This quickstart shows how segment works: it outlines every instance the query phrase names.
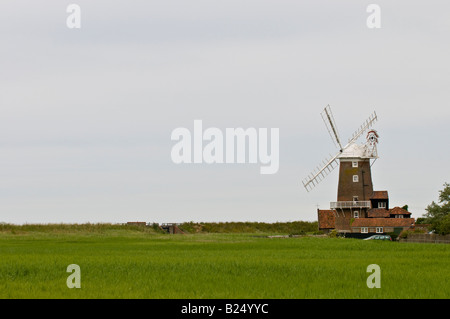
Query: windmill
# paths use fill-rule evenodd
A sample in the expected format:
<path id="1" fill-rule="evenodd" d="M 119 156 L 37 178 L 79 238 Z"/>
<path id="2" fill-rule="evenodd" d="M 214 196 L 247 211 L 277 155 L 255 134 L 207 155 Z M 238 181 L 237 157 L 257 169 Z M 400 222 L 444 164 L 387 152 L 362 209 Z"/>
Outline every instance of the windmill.
<path id="1" fill-rule="evenodd" d="M 327 159 L 302 181 L 303 185 L 308 192 L 312 189 L 331 172 L 338 166 L 340 167 L 337 202 L 331 204 L 331 209 L 350 207 L 370 207 L 369 199 L 373 191 L 371 175 L 371 165 L 370 160 L 378 158 L 377 150 L 376 146 L 378 142 L 378 133 L 373 129 L 366 134 L 366 144 L 356 144 L 358 138 L 368 131 L 377 119 L 375 111 L 368 118 L 353 134 L 344 147 L 342 143 L 329 105 L 327 105 L 321 113 L 322 118 L 326 126 L 332 140 L 339 150 L 334 156 L 330 155 Z"/>
<path id="2" fill-rule="evenodd" d="M 389 210 L 389 198 L 387 190 L 373 191 L 371 172 L 371 167 L 374 161 L 378 158 L 377 147 L 379 136 L 376 130 L 371 128 L 378 119 L 375 112 L 359 127 L 344 146 L 341 141 L 329 104 L 321 114 L 328 131 L 333 141 L 339 150 L 334 156 L 330 156 L 326 161 L 306 178 L 302 183 L 308 192 L 313 188 L 328 174 L 339 165 L 339 177 L 337 195 L 337 201 L 330 203 L 330 209 L 317 209 L 318 219 L 318 229 L 327 233 L 334 231 L 345 237 L 363 238 L 375 234 L 380 234 L 400 231 L 414 227 L 414 219 L 407 214 L 402 214 L 403 221 L 399 222 L 397 215 L 401 208 L 397 206 Z M 361 145 L 356 142 L 366 132 L 366 142 Z"/>

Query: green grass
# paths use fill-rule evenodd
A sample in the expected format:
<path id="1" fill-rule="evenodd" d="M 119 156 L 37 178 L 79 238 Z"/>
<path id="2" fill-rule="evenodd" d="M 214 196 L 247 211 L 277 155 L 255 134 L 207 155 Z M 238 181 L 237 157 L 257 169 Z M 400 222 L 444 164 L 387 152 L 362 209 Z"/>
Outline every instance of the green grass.
<path id="1" fill-rule="evenodd" d="M 200 222 L 202 223 L 187 222 L 180 224 L 179 227 L 184 231 L 190 233 L 256 233 L 260 232 L 265 233 L 274 233 L 297 234 L 316 233 L 318 228 L 318 222 L 294 221 L 292 222 L 278 222 L 274 223 L 252 222 L 230 222 L 208 223 Z"/>
<path id="2" fill-rule="evenodd" d="M 450 298 L 450 246 L 443 244 L 422 244 L 368 241 L 349 239 L 316 237 L 266 238 L 260 234 L 224 233 L 205 233 L 181 235 L 162 234 L 150 227 L 103 225 L 72 225 L 22 226 L 0 225 L 0 298 Z M 69 264 L 78 264 L 81 268 L 81 289 L 69 289 L 66 285 L 67 274 L 66 269 Z M 365 283 L 370 274 L 365 271 L 369 264 L 378 264 L 381 268 L 381 289 L 369 289 Z"/>

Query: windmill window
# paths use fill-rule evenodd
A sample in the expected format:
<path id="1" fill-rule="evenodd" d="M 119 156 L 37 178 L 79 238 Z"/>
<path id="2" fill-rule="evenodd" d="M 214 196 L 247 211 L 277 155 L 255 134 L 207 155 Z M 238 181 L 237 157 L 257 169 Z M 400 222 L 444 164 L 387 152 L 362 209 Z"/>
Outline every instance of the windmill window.
<path id="1" fill-rule="evenodd" d="M 358 162 L 356 161 L 352 161 L 352 167 L 358 167 Z"/>
<path id="2" fill-rule="evenodd" d="M 386 208 L 386 202 L 379 202 L 378 204 L 378 208 Z"/>
<path id="3" fill-rule="evenodd" d="M 359 218 L 359 211 L 354 211 L 354 218 Z"/>
<path id="4" fill-rule="evenodd" d="M 358 182 L 359 180 L 359 179 L 358 175 L 353 175 L 353 182 Z"/>

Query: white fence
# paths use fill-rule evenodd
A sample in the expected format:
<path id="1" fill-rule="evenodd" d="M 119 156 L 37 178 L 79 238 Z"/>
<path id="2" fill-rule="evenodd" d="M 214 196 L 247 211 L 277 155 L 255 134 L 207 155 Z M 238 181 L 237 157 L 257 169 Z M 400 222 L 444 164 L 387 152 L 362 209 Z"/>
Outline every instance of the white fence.
<path id="1" fill-rule="evenodd" d="M 330 202 L 330 208 L 332 209 L 353 208 L 371 208 L 371 202 L 369 201 L 340 201 L 336 202 Z"/>

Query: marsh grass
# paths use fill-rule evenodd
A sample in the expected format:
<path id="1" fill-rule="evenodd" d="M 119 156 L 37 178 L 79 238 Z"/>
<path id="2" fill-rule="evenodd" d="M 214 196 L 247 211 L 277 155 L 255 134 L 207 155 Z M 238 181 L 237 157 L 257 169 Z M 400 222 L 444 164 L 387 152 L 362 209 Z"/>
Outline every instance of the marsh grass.
<path id="1" fill-rule="evenodd" d="M 0 230 L 0 298 L 449 298 L 450 276 L 450 245 L 365 241 L 353 239 L 329 238 L 309 236 L 289 238 L 265 238 L 259 233 L 235 233 L 229 234 L 207 233 L 180 235 L 161 234 L 153 230 L 144 231 L 132 227 L 128 230 L 111 226 L 93 226 L 92 231 L 65 229 L 59 230 L 56 225 L 52 230 L 39 228 L 21 228 L 22 234 L 12 234 L 8 228 Z M 81 289 L 70 289 L 66 287 L 67 266 L 74 263 L 81 267 Z M 368 265 L 374 263 L 381 267 L 381 289 L 369 289 L 366 285 Z"/>
<path id="2" fill-rule="evenodd" d="M 136 233 L 144 233 L 149 234 L 162 233 L 164 232 L 154 227 L 150 227 L 137 225 L 102 223 L 67 224 L 27 224 L 19 225 L 4 223 L 0 223 L 0 233 L 20 234 L 24 235 L 29 234 L 37 234 L 41 233 L 46 235 L 49 234 L 104 234 L 117 232 L 118 233 L 122 232 L 128 234 L 135 232 Z"/>
<path id="3" fill-rule="evenodd" d="M 190 233 L 268 233 L 276 233 L 295 234 L 318 233 L 318 222 L 296 221 L 291 222 L 277 222 L 273 223 L 253 222 L 229 222 L 209 223 L 199 222 L 201 223 L 187 222 L 181 224 L 180 228 Z"/>

